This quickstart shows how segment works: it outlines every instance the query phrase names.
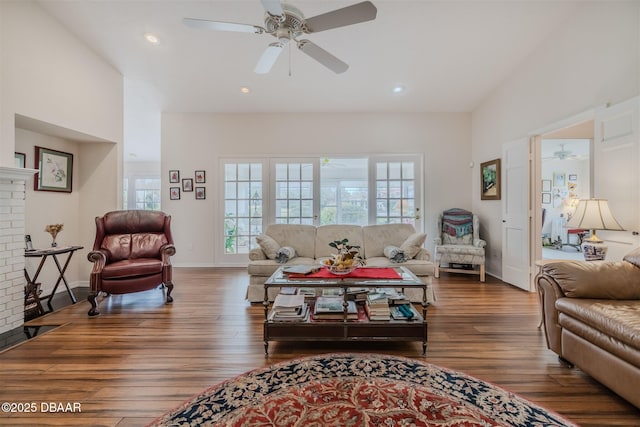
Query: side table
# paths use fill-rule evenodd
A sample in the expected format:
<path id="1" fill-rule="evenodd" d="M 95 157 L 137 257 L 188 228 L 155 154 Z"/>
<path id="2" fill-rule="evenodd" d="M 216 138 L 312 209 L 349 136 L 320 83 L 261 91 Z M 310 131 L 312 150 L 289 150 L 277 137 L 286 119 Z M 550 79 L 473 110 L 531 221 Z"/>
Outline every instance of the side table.
<path id="1" fill-rule="evenodd" d="M 41 300 L 47 299 L 47 305 L 50 311 L 54 311 L 51 302 L 57 290 L 60 282 L 64 283 L 68 294 L 73 304 L 77 302 L 76 298 L 69 286 L 65 276 L 65 272 L 74 253 L 84 247 L 82 246 L 69 246 L 65 247 L 56 247 L 48 249 L 25 251 L 24 258 L 41 258 L 37 269 L 33 277 L 30 277 L 25 267 L 24 273 L 27 283 L 25 293 L 25 301 L 29 300 L 36 301 L 38 306 L 42 307 L 40 303 Z M 41 297 L 39 293 L 37 281 L 43 267 L 48 258 L 52 258 L 57 268 L 59 274 L 53 289 L 48 296 Z M 62 266 L 57 256 L 64 254 L 68 254 L 65 262 Z"/>

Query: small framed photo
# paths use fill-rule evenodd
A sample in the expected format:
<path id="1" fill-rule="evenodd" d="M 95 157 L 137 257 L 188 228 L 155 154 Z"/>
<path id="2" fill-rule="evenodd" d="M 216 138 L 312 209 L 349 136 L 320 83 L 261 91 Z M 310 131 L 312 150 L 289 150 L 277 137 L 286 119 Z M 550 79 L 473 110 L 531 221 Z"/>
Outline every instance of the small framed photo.
<path id="1" fill-rule="evenodd" d="M 481 200 L 501 200 L 501 158 L 481 163 L 480 171 L 481 173 Z"/>
<path id="2" fill-rule="evenodd" d="M 577 174 L 569 174 L 568 176 L 568 180 L 571 181 L 577 181 Z"/>
<path id="3" fill-rule="evenodd" d="M 553 185 L 556 187 L 564 187 L 566 182 L 565 181 L 565 173 L 554 173 L 553 176 L 553 181 L 554 181 Z"/>
<path id="4" fill-rule="evenodd" d="M 543 179 L 542 182 L 542 192 L 551 192 L 551 188 L 552 188 L 551 184 L 551 180 Z"/>
<path id="5" fill-rule="evenodd" d="M 551 193 L 549 192 L 544 192 L 546 193 L 542 193 L 542 204 L 551 204 Z"/>
<path id="6" fill-rule="evenodd" d="M 195 199 L 200 200 L 204 200 L 206 197 L 206 188 L 204 187 L 195 187 Z"/>
<path id="7" fill-rule="evenodd" d="M 180 187 L 170 187 L 170 200 L 180 200 Z"/>
<path id="8" fill-rule="evenodd" d="M 206 172 L 203 170 L 196 170 L 195 173 L 195 183 L 205 183 L 206 181 Z"/>
<path id="9" fill-rule="evenodd" d="M 179 183 L 180 181 L 180 174 L 178 170 L 170 170 L 169 173 L 169 182 L 172 183 Z"/>
<path id="10" fill-rule="evenodd" d="M 18 168 L 25 168 L 26 166 L 26 154 L 24 153 L 19 152 L 15 152 L 14 156 L 15 160 L 15 167 Z"/>
<path id="11" fill-rule="evenodd" d="M 73 154 L 36 146 L 35 149 L 35 163 L 34 168 L 38 170 L 35 176 L 34 183 L 34 190 L 41 191 L 65 192 L 72 193 Z"/>
<path id="12" fill-rule="evenodd" d="M 193 186 L 193 179 L 189 178 L 185 178 L 183 179 L 182 180 L 182 191 L 185 192 L 192 192 L 194 187 Z"/>

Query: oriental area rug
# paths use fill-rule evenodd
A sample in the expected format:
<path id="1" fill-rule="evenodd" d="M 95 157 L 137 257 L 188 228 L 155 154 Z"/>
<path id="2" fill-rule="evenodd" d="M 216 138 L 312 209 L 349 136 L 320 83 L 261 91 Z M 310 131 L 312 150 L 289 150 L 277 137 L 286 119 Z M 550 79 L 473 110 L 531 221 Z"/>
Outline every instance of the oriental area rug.
<path id="1" fill-rule="evenodd" d="M 461 373 L 403 357 L 374 354 L 327 354 L 292 360 L 252 371 L 226 381 L 205 391 L 153 422 L 151 426 L 331 426 L 337 427 L 364 426 L 576 426 L 567 420 L 503 389 Z"/>

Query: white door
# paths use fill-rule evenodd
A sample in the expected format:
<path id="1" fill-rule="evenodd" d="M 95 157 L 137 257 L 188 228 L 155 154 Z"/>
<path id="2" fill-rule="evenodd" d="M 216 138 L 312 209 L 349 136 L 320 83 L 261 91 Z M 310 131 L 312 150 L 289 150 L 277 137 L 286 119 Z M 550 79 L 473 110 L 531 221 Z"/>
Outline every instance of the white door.
<path id="1" fill-rule="evenodd" d="M 503 198 L 502 203 L 502 280 L 525 290 L 532 291 L 530 275 L 530 257 L 529 253 L 530 231 L 530 194 L 529 187 L 530 155 L 528 138 L 504 144 L 502 150 L 502 177 L 501 181 Z"/>
<path id="2" fill-rule="evenodd" d="M 595 116 L 594 165 L 594 186 L 593 197 L 607 199 L 612 213 L 626 231 L 598 231 L 598 235 L 609 248 L 607 255 L 607 260 L 620 260 L 626 253 L 640 245 L 640 170 L 640 133 L 638 129 L 639 121 L 640 98 L 637 97 L 631 100 L 597 110 Z"/>

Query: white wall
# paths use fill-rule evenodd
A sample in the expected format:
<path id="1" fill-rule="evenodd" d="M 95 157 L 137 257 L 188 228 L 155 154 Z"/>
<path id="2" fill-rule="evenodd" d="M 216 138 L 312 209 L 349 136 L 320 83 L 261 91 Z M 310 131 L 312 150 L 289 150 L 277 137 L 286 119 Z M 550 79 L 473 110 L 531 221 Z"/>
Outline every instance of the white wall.
<path id="1" fill-rule="evenodd" d="M 216 233 L 221 223 L 217 208 L 221 173 L 218 168 L 220 158 L 238 156 L 253 157 L 281 155 L 285 157 L 334 155 L 402 153 L 423 154 L 425 159 L 424 206 L 425 229 L 428 235 L 426 246 L 432 250 L 438 212 L 451 207 L 470 208 L 471 190 L 468 184 L 471 180 L 470 158 L 470 115 L 462 113 L 442 114 L 437 113 L 383 114 L 358 113 L 348 114 L 311 114 L 293 113 L 271 114 L 244 114 L 164 113 L 162 119 L 162 152 L 163 210 L 172 215 L 173 232 L 177 250 L 174 260 L 175 265 L 212 265 L 214 258 L 214 242 L 222 240 Z M 193 193 L 183 193 L 181 200 L 168 200 L 168 170 L 180 169 L 181 178 L 192 177 L 195 170 L 205 169 L 207 173 L 207 200 L 195 200 Z"/>
<path id="2" fill-rule="evenodd" d="M 66 225 L 60 236 L 66 243 L 85 245 L 85 251 L 76 255 L 77 259 L 86 259 L 86 252 L 92 247 L 95 230 L 94 217 L 117 207 L 121 196 L 123 121 L 123 80 L 119 72 L 101 58 L 32 1 L 0 0 L 0 133 L 0 166 L 13 166 L 14 150 L 27 153 L 27 166 L 33 167 L 34 143 L 50 148 L 61 147 L 62 151 L 71 151 L 76 155 L 73 193 L 27 194 L 27 206 L 26 219 L 31 234 L 39 241 L 47 238 L 39 229 L 48 223 L 60 222 Z M 47 128 L 73 132 L 104 142 L 80 143 L 36 133 L 24 133 L 15 127 L 15 115 L 36 120 Z M 78 266 L 77 280 L 87 282 L 90 269 L 89 263 L 85 261 Z"/>
<path id="3" fill-rule="evenodd" d="M 636 96 L 640 91 L 640 2 L 634 1 L 622 2 L 584 2 L 562 28 L 550 35 L 548 41 L 542 45 L 472 113 L 472 142 L 473 158 L 476 164 L 501 156 L 501 148 L 504 143 L 525 137 L 535 130 L 609 102 L 616 103 Z M 493 201 L 481 201 L 478 190 L 471 193 L 473 209 L 478 214 L 485 228 L 489 248 L 500 248 L 502 239 L 501 202 Z M 500 277 L 502 273 L 501 255 L 490 253 L 487 263 L 487 272 Z M 472 174 L 472 188 L 479 188 L 479 173 Z"/>

